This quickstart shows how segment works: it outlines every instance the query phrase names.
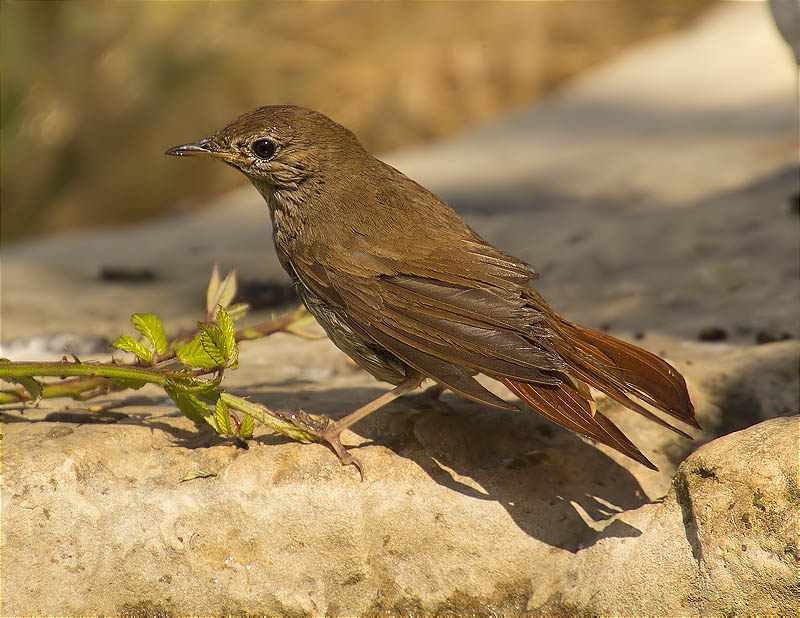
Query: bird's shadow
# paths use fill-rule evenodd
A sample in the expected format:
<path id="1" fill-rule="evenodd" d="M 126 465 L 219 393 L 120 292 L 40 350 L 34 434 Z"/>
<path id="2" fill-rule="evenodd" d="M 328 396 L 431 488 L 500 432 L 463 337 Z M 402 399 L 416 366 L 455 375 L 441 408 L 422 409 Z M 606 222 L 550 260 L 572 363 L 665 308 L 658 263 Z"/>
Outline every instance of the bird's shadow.
<path id="1" fill-rule="evenodd" d="M 357 447 L 349 447 L 354 456 L 364 447 L 381 446 L 417 463 L 436 483 L 474 499 L 498 501 L 525 533 L 552 546 L 576 552 L 606 537 L 635 537 L 641 534 L 640 530 L 614 517 L 618 513 L 640 507 L 649 501 L 640 484 L 630 472 L 597 448 L 524 407 L 520 413 L 498 410 L 472 402 L 454 394 L 444 394 L 439 402 L 420 395 L 406 396 L 384 407 L 352 427 L 353 432 L 367 440 Z M 336 419 L 384 392 L 377 388 L 352 388 L 307 392 L 308 399 L 303 402 L 305 411 L 324 412 Z M 291 393 L 266 390 L 266 385 L 257 385 L 247 393 L 249 399 L 274 407 L 291 407 Z M 381 471 L 367 468 L 368 479 Z"/>
<path id="2" fill-rule="evenodd" d="M 638 537 L 642 532 L 613 516 L 648 503 L 645 493 L 633 474 L 597 448 L 524 407 L 520 413 L 498 410 L 466 400 L 454 394 L 445 394 L 438 402 L 419 395 L 406 396 L 390 404 L 355 425 L 352 431 L 366 440 L 357 447 L 348 447 L 357 458 L 361 449 L 380 445 L 419 465 L 436 483 L 475 500 L 492 500 L 501 504 L 524 533 L 552 546 L 576 552 L 606 537 Z M 168 417 L 181 415 L 178 411 L 155 415 L 139 412 L 124 413 L 126 407 L 162 403 L 163 399 L 135 396 L 109 403 L 99 412 L 56 412 L 37 419 L 18 416 L 10 409 L 3 410 L 3 422 L 43 421 L 69 423 L 130 423 L 164 431 L 172 436 L 174 447 L 205 448 L 225 440 L 207 426 L 194 430 L 175 425 Z M 384 392 L 376 387 L 304 391 L 303 409 L 310 412 L 324 412 L 336 419 Z M 278 409 L 297 408 L 297 392 L 273 389 L 275 385 L 256 385 L 242 391 L 251 400 Z M 265 445 L 292 442 L 286 437 L 256 433 L 256 439 Z M 366 471 L 367 479 L 381 473 L 371 465 Z"/>

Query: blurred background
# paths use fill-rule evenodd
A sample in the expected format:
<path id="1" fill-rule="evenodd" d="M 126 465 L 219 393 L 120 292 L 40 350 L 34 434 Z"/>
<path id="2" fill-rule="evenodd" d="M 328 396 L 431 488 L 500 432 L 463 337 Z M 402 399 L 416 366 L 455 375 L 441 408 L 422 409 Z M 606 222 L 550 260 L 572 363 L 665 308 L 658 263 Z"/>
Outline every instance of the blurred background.
<path id="1" fill-rule="evenodd" d="M 438 3 L 382 3 L 140 2 L 118 3 L 60 2 L 3 2 L 2 11 L 2 237 L 5 242 L 84 226 L 123 223 L 190 207 L 247 181 L 222 166 L 209 166 L 201 176 L 193 166 L 169 165 L 162 153 L 167 147 L 205 136 L 241 112 L 263 104 L 290 103 L 318 109 L 353 130 L 369 150 L 378 153 L 435 140 L 504 112 L 526 106 L 576 74 L 641 41 L 688 25 L 710 5 L 706 2 L 620 2 Z"/>

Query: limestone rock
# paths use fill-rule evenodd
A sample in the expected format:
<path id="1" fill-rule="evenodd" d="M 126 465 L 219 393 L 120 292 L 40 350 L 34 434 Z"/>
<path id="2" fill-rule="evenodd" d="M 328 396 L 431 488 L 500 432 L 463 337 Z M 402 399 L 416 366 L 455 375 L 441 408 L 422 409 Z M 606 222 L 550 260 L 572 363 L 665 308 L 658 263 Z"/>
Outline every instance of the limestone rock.
<path id="1" fill-rule="evenodd" d="M 799 416 L 773 419 L 718 439 L 698 449 L 679 468 L 670 491 L 661 504 L 650 504 L 619 517 L 629 525 L 644 530 L 639 538 L 605 539 L 578 555 L 566 586 L 559 580 L 551 598 L 534 608 L 539 613 L 553 615 L 615 614 L 620 615 L 795 615 L 800 599 L 800 584 L 797 573 L 797 540 L 799 495 L 797 477 Z"/>

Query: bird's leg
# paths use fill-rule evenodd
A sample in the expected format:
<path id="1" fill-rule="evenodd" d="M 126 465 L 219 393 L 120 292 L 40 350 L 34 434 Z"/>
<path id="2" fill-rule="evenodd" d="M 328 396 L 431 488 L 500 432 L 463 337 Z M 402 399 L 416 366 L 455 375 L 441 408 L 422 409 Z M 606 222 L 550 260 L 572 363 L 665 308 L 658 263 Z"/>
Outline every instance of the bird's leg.
<path id="1" fill-rule="evenodd" d="M 321 440 L 327 442 L 337 455 L 342 465 L 354 465 L 359 471 L 363 479 L 363 472 L 360 462 L 347 451 L 340 441 L 340 435 L 342 431 L 380 408 L 401 396 L 417 388 L 425 378 L 417 375 L 407 379 L 393 389 L 383 394 L 337 421 L 333 422 L 326 418 L 321 422 L 312 420 L 308 415 L 302 412 L 293 413 L 287 419 L 301 429 Z"/>
<path id="2" fill-rule="evenodd" d="M 334 426 L 340 431 L 347 428 L 358 421 L 380 408 L 401 396 L 415 389 L 420 385 L 424 378 L 415 376 L 407 379 L 393 389 L 385 393 L 334 423 Z"/>

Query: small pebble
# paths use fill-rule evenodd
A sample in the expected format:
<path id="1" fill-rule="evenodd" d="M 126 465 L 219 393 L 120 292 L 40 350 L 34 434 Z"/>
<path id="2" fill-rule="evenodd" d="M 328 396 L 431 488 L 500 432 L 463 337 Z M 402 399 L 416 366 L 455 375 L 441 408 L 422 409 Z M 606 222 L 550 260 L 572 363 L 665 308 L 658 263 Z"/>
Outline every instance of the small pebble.
<path id="1" fill-rule="evenodd" d="M 729 336 L 726 330 L 718 326 L 707 326 L 700 331 L 697 338 L 701 341 L 720 341 L 724 340 Z"/>
<path id="2" fill-rule="evenodd" d="M 290 283 L 278 282 L 266 280 L 245 280 L 240 283 L 239 290 L 235 300 L 237 302 L 246 302 L 254 309 L 272 308 L 298 302 L 298 298 L 294 286 Z"/>
<path id="3" fill-rule="evenodd" d="M 800 215 L 800 193 L 796 193 L 789 197 L 788 204 L 790 213 L 796 215 Z"/>
<path id="4" fill-rule="evenodd" d="M 757 344 L 766 344 L 781 341 L 792 339 L 792 335 L 786 332 L 776 333 L 762 330 L 756 331 L 755 339 Z"/>
<path id="5" fill-rule="evenodd" d="M 114 282 L 136 283 L 153 281 L 155 278 L 155 272 L 147 268 L 131 268 L 125 267 L 103 266 L 99 272 L 98 277 L 101 281 Z"/>

